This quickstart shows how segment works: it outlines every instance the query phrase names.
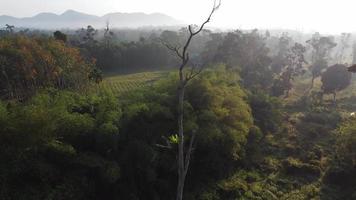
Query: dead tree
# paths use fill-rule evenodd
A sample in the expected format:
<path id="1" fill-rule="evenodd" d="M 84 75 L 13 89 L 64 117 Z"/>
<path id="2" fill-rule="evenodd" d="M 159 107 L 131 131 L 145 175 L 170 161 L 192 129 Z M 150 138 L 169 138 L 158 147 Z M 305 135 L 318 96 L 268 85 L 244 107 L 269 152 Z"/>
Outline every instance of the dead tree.
<path id="1" fill-rule="evenodd" d="M 181 61 L 178 71 L 179 75 L 179 80 L 177 92 L 178 100 L 178 182 L 177 189 L 176 200 L 183 200 L 183 194 L 185 181 L 189 166 L 191 155 L 193 150 L 193 146 L 195 138 L 195 133 L 191 134 L 189 145 L 185 151 L 184 128 L 184 121 L 183 117 L 184 113 L 184 105 L 185 89 L 188 83 L 202 72 L 202 67 L 199 67 L 192 65 L 187 69 L 190 59 L 188 49 L 192 41 L 192 39 L 202 31 L 207 23 L 209 23 L 212 17 L 215 12 L 219 8 L 221 4 L 221 0 L 214 0 L 214 4 L 213 8 L 208 17 L 201 25 L 196 27 L 191 25 L 188 26 L 189 35 L 183 47 L 177 46 L 173 46 L 169 44 L 164 42 L 164 44 L 169 50 L 173 51 L 176 55 Z"/>
<path id="2" fill-rule="evenodd" d="M 110 43 L 114 35 L 114 31 L 113 33 L 110 28 L 110 23 L 108 19 L 106 22 L 106 26 L 104 30 L 104 38 L 105 44 L 107 48 L 110 47 Z"/>

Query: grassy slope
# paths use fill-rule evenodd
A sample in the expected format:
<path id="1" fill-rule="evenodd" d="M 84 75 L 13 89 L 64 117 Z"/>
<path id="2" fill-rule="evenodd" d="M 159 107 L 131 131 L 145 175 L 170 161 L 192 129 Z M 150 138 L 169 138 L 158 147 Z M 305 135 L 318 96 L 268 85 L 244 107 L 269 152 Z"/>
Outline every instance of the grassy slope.
<path id="1" fill-rule="evenodd" d="M 295 102 L 308 92 L 310 88 L 311 82 L 310 77 L 299 77 L 293 82 L 294 89 L 290 92 L 290 96 L 286 99 L 285 99 L 287 103 Z M 353 76 L 353 78 L 351 84 L 345 89 L 337 93 L 337 100 L 339 103 L 353 101 L 353 100 L 356 96 L 356 76 Z M 320 78 L 317 78 L 314 83 L 314 86 L 310 92 L 314 91 L 316 92 L 320 92 L 322 84 Z M 325 102 L 331 102 L 333 98 L 332 95 L 325 94 L 323 98 Z"/>

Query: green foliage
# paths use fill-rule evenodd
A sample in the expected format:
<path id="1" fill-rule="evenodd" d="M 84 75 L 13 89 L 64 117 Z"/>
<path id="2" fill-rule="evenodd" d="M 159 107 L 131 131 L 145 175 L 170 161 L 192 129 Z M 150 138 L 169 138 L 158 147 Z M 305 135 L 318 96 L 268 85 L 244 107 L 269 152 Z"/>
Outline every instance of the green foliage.
<path id="1" fill-rule="evenodd" d="M 252 123 L 251 111 L 247 103 L 244 101 L 245 95 L 237 84 L 237 79 L 232 75 L 227 75 L 224 70 L 219 70 L 221 71 L 203 74 L 202 77 L 192 82 L 187 91 L 187 100 L 191 103 L 192 107 L 198 109 L 197 122 L 199 128 L 198 132 L 203 136 L 199 141 L 217 145 L 221 142 L 223 142 L 220 149 L 229 148 L 226 155 L 230 154 L 231 158 L 238 159 L 242 157 L 241 151 L 241 147 L 246 141 L 247 136 Z M 220 132 L 221 136 L 217 133 Z"/>
<path id="2" fill-rule="evenodd" d="M 283 162 L 286 172 L 286 173 L 294 175 L 302 174 L 303 176 L 314 175 L 320 175 L 320 169 L 316 166 L 309 164 L 303 163 L 303 162 L 299 160 L 294 158 L 289 157 Z"/>
<path id="3" fill-rule="evenodd" d="M 305 51 L 306 53 L 306 49 L 302 44 L 298 43 L 295 43 L 292 47 L 285 52 L 284 58 L 285 60 L 282 66 L 282 70 L 279 74 L 279 78 L 277 78 L 274 82 L 272 89 L 272 94 L 276 96 L 281 96 L 286 90 L 286 97 L 290 96 L 289 95 L 289 91 L 292 89 L 293 85 L 292 82 L 295 78 L 295 77 L 304 73 L 305 72 L 304 68 L 304 64 L 306 64 L 307 63 L 304 57 Z"/>
<path id="4" fill-rule="evenodd" d="M 356 140 L 356 132 L 355 119 L 353 116 L 352 118 L 343 123 L 340 127 L 338 131 L 339 133 L 337 136 L 338 139 L 337 144 L 337 153 L 339 158 L 347 158 L 344 160 L 348 160 L 353 166 L 356 166 L 356 148 L 355 144 Z"/>
<path id="5" fill-rule="evenodd" d="M 294 190 L 288 193 L 283 195 L 280 199 L 283 200 L 289 200 L 287 199 L 296 200 L 316 200 L 320 199 L 319 193 L 320 191 L 317 184 L 310 184 L 310 185 L 306 185 L 302 187 L 299 189 Z"/>
<path id="6" fill-rule="evenodd" d="M 110 155 L 117 149 L 117 137 L 121 112 L 118 103 L 112 95 L 107 94 L 84 96 L 70 92 L 62 92 L 54 90 L 48 90 L 35 96 L 25 103 L 9 103 L 6 108 L 4 103 L 0 103 L 0 118 L 3 122 L 0 128 L 1 153 L 0 158 L 9 161 L 0 165 L 0 183 L 3 187 L 0 191 L 0 199 L 81 199 L 88 198 L 94 193 L 90 189 L 92 182 L 99 183 L 109 185 L 117 181 L 120 174 L 120 169 L 116 161 L 112 160 Z M 93 161 L 84 162 L 83 156 Z M 83 175 L 89 172 L 94 176 Z M 86 195 L 81 193 L 87 191 Z"/>
<path id="7" fill-rule="evenodd" d="M 328 171 L 328 175 L 326 181 L 332 184 L 343 186 L 344 191 L 351 187 L 351 188 L 356 184 L 355 179 L 356 154 L 355 141 L 356 143 L 356 134 L 355 118 L 351 117 L 343 122 L 340 126 L 338 130 L 336 135 L 337 141 L 335 147 L 336 149 L 333 161 L 331 167 Z"/>
<path id="8" fill-rule="evenodd" d="M 43 90 L 25 102 L 0 102 L 0 159 L 9 161 L 0 165 L 1 199 L 95 199 L 99 196 L 112 199 L 116 196 L 124 199 L 137 198 L 142 199 L 171 198 L 175 191 L 176 163 L 175 157 L 177 140 L 176 131 L 176 74 L 172 74 L 167 78 L 133 91 L 119 102 L 116 94 L 103 90 L 93 94 L 84 95 L 77 93 L 52 89 Z M 185 128 L 188 142 L 193 131 L 198 135 L 189 177 L 192 190 L 188 194 L 195 196 L 198 189 L 194 190 L 195 186 L 203 184 L 207 181 L 213 183 L 233 172 L 235 168 L 245 155 L 245 148 L 253 121 L 250 108 L 246 100 L 247 96 L 239 86 L 236 74 L 227 72 L 223 67 L 204 72 L 201 77 L 194 80 L 187 88 L 185 107 Z M 215 183 L 211 187 L 218 187 Z"/>
<path id="9" fill-rule="evenodd" d="M 79 38 L 72 39 L 71 43 L 81 49 L 82 54 L 88 59 L 94 58 L 97 62 L 97 65 L 106 73 L 127 73 L 140 72 L 144 70 L 163 69 L 176 63 L 174 58 L 170 52 L 161 42 L 158 36 L 154 35 L 149 38 L 140 37 L 139 41 L 126 41 L 118 42 L 115 34 L 108 29 L 103 38 L 98 37 L 99 31 L 90 26 L 85 29 L 82 29 L 74 36 Z M 171 31 L 165 31 L 161 33 L 164 40 L 166 33 Z"/>
<path id="10" fill-rule="evenodd" d="M 322 89 L 324 93 L 328 94 L 332 93 L 333 94 L 344 89 L 350 85 L 351 81 L 351 74 L 344 65 L 334 65 L 330 67 L 322 74 L 322 80 L 321 78 L 322 84 Z"/>
<path id="11" fill-rule="evenodd" d="M 0 101 L 0 130 L 3 130 L 6 126 L 8 124 L 6 124 L 8 121 L 8 110 L 7 112 L 6 104 Z"/>
<path id="12" fill-rule="evenodd" d="M 48 38 L 24 36 L 37 33 L 25 30 L 16 35 L 9 24 L 0 41 L 0 84 L 1 98 L 13 99 L 0 102 L 0 161 L 0 189 L 0 199 L 76 199 L 174 199 L 177 175 L 177 74 L 162 71 L 152 72 L 148 71 L 177 64 L 162 41 L 175 45 L 182 42 L 189 30 L 140 32 L 129 30 L 97 30 L 92 26 L 76 31 L 48 33 Z M 307 82 L 320 76 L 327 67 L 335 44 L 333 38 L 314 34 L 307 49 L 300 44 L 294 44 L 292 36 L 284 34 L 280 37 L 254 30 L 249 32 L 213 33 L 205 31 L 195 39 L 190 47 L 190 64 L 200 64 L 210 67 L 189 83 L 186 91 L 184 120 L 186 145 L 190 143 L 192 134 L 197 134 L 186 182 L 185 200 L 197 200 L 250 199 L 255 200 L 313 199 L 334 200 L 355 199 L 355 162 L 355 118 L 348 115 L 353 111 L 352 98 L 339 100 L 346 105 L 330 107 L 322 101 L 322 91 L 310 89 Z M 339 71 L 331 68 L 324 73 L 322 90 L 326 93 L 342 90 L 350 78 L 343 67 L 343 76 L 335 78 Z M 147 72 L 125 75 L 112 74 L 102 80 L 102 72 L 130 72 L 143 70 Z M 304 53 L 310 64 L 310 72 L 295 80 L 296 75 L 302 74 L 304 65 Z M 86 89 L 89 81 L 95 81 L 94 89 L 81 92 L 72 89 Z M 334 54 L 338 60 L 343 60 L 342 51 Z M 270 91 L 273 96 L 287 95 L 284 100 L 269 96 Z M 217 63 L 226 63 L 227 67 L 211 67 Z M 292 87 L 295 91 L 292 98 L 286 98 Z M 346 34 L 340 40 L 345 47 Z M 316 86 L 320 86 L 320 80 L 315 79 Z M 65 45 L 77 46 L 79 50 Z M 349 93 L 350 88 L 342 93 Z"/>
<path id="13" fill-rule="evenodd" d="M 249 167 L 255 167 L 263 165 L 266 170 L 273 170 L 274 167 L 270 166 L 264 160 L 266 152 L 270 151 L 270 142 L 266 138 L 272 135 L 276 135 L 280 131 L 282 124 L 282 116 L 281 103 L 276 97 L 272 97 L 260 91 L 258 92 L 250 93 L 248 98 L 254 120 L 254 126 L 250 128 L 246 148 L 246 157 L 244 160 L 245 165 Z"/>
<path id="14" fill-rule="evenodd" d="M 334 129 L 337 128 L 338 122 L 339 124 L 342 118 L 339 113 L 331 110 L 323 109 L 322 110 L 318 110 L 307 112 L 296 125 L 297 129 L 300 133 L 300 143 L 304 146 L 302 147 L 308 149 L 317 144 L 330 145 L 330 138 Z"/>
<path id="15" fill-rule="evenodd" d="M 10 162 L 0 164 L 0 184 L 6 186 L 0 190 L 1 198 L 54 199 L 94 199 L 99 196 L 108 199 L 172 199 L 176 188 L 176 153 L 177 149 L 176 122 L 176 74 L 172 73 L 165 78 L 119 94 L 105 90 L 96 90 L 96 94 L 86 95 L 53 89 L 44 90 L 24 103 L 8 102 L 0 103 L 0 158 Z M 186 199 L 286 199 L 290 196 L 296 199 L 312 199 L 324 192 L 328 181 L 340 175 L 333 170 L 341 167 L 330 168 L 325 183 L 319 186 L 315 183 L 322 175 L 325 169 L 325 154 L 330 151 L 331 132 L 341 120 L 339 113 L 323 109 L 297 115 L 292 119 L 285 120 L 282 104 L 278 99 L 261 92 L 245 93 L 239 86 L 239 77 L 233 72 L 221 67 L 205 71 L 187 87 L 185 103 L 185 127 L 187 144 L 194 132 L 197 137 L 187 182 Z M 143 79 L 141 75 L 110 78 L 118 81 Z M 19 184 L 20 179 L 26 187 Z M 15 189 L 22 192 L 13 193 Z M 13 189 L 7 186 L 13 184 Z"/>
<path id="16" fill-rule="evenodd" d="M 185 130 L 186 136 L 185 138 L 188 142 L 193 131 L 197 134 L 197 147 L 194 153 L 194 158 L 192 161 L 189 179 L 196 183 L 191 188 L 204 183 L 204 180 L 210 181 L 227 175 L 233 168 L 233 163 L 237 163 L 244 155 L 244 146 L 246 143 L 249 130 L 252 124 L 252 119 L 249 107 L 245 100 L 245 95 L 238 85 L 238 80 L 233 73 L 228 73 L 223 69 L 218 69 L 204 72 L 188 86 L 186 92 L 185 111 Z M 176 117 L 176 74 L 171 74 L 169 78 L 155 83 L 153 87 L 140 90 L 131 95 L 131 100 L 126 101 L 124 113 L 125 125 L 124 138 L 127 138 L 125 143 L 134 140 L 140 141 L 140 146 L 145 145 L 145 150 L 139 150 L 135 145 L 127 150 L 127 155 L 133 155 L 138 154 L 138 158 L 130 156 L 128 159 L 132 162 L 141 162 L 147 169 L 137 169 L 137 171 L 124 172 L 124 174 L 131 175 L 126 179 L 132 179 L 140 174 L 152 174 L 151 170 L 155 171 L 154 165 L 160 168 L 159 174 L 167 174 L 166 177 L 174 177 L 175 172 L 170 170 L 176 168 L 175 163 L 176 143 L 174 138 L 177 128 L 175 117 Z M 138 183 L 130 190 L 135 191 L 150 183 L 145 179 L 146 182 Z M 161 146 L 167 145 L 171 146 L 171 152 L 167 152 L 159 153 Z M 170 191 L 175 191 L 175 184 L 170 182 L 167 186 Z M 160 180 L 164 177 L 155 177 L 155 183 L 168 180 Z M 167 199 L 171 194 L 161 191 L 161 195 L 167 195 Z M 226 169 L 228 165 L 232 169 Z M 153 155 L 147 154 L 152 151 Z M 158 191 L 152 188 L 152 191 Z"/>
<path id="17" fill-rule="evenodd" d="M 217 48 L 216 53 L 214 57 L 214 63 L 226 63 L 230 67 L 236 69 L 240 74 L 242 81 L 244 87 L 251 89 L 260 88 L 265 89 L 269 89 L 273 82 L 273 76 L 274 72 L 268 67 L 272 62 L 270 57 L 268 56 L 269 50 L 266 45 L 266 38 L 257 31 L 259 30 L 253 30 L 250 32 L 245 32 L 238 30 L 234 32 L 229 32 L 222 41 L 219 37 L 212 38 L 221 41 L 219 47 Z"/>
<path id="18" fill-rule="evenodd" d="M 263 133 L 270 133 L 277 132 L 280 126 L 280 125 L 282 118 L 282 113 L 281 108 L 282 106 L 280 100 L 276 98 L 268 96 L 268 95 L 260 91 L 261 92 L 255 92 L 250 94 L 249 97 L 249 103 L 251 107 L 255 125 L 256 125 L 261 129 Z"/>
<path id="19" fill-rule="evenodd" d="M 61 41 L 65 43 L 67 42 L 67 35 L 63 33 L 60 31 L 55 31 L 53 34 L 54 38 L 57 40 Z"/>
<path id="20" fill-rule="evenodd" d="M 179 135 L 175 134 L 170 136 L 169 135 L 169 139 L 170 143 L 174 144 L 178 144 L 179 141 L 178 136 Z"/>
<path id="21" fill-rule="evenodd" d="M 313 34 L 311 39 L 306 42 L 313 48 L 312 57 L 312 63 L 311 67 L 312 77 L 312 82 L 313 82 L 315 78 L 321 75 L 323 70 L 328 67 L 328 63 L 330 56 L 331 50 L 337 45 L 334 41 L 334 37 L 328 37 L 322 36 L 318 33 L 314 33 L 316 34 Z"/>

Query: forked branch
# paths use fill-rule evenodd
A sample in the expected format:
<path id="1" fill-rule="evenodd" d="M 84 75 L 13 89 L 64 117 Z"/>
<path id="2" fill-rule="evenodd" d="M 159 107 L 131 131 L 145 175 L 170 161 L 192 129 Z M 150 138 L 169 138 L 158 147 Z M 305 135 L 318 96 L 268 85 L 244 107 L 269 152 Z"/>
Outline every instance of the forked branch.
<path id="1" fill-rule="evenodd" d="M 161 40 L 166 47 L 177 55 L 177 56 L 181 61 L 179 68 L 179 83 L 177 92 L 178 100 L 178 175 L 177 196 L 176 200 L 182 200 L 185 180 L 189 167 L 191 156 L 193 151 L 193 147 L 195 142 L 195 133 L 192 135 L 187 151 L 185 151 L 184 130 L 184 119 L 183 115 L 184 109 L 184 100 L 185 88 L 190 80 L 194 79 L 197 76 L 202 72 L 202 68 L 197 69 L 193 64 L 189 71 L 185 70 L 185 69 L 189 62 L 190 58 L 189 54 L 188 49 L 194 36 L 200 33 L 204 28 L 207 23 L 209 23 L 212 17 L 216 10 L 218 10 L 221 5 L 221 0 L 214 0 L 214 5 L 207 19 L 199 26 L 197 30 L 194 30 L 193 26 L 191 25 L 188 26 L 189 35 L 183 47 L 178 46 L 173 46 Z"/>
<path id="2" fill-rule="evenodd" d="M 203 30 L 207 23 L 209 23 L 214 13 L 220 8 L 221 4 L 221 0 L 214 0 L 214 4 L 212 9 L 207 19 L 201 24 L 197 30 L 194 30 L 193 26 L 191 25 L 188 26 L 189 35 L 187 40 L 182 49 L 181 46 L 177 45 L 172 45 L 162 40 L 161 41 L 163 45 L 167 47 L 167 49 L 168 49 L 175 53 L 177 57 L 181 59 L 181 63 L 179 69 L 180 74 L 181 78 L 181 81 L 186 83 L 190 81 L 192 79 L 199 74 L 200 74 L 201 70 L 198 70 L 196 74 L 194 76 L 191 72 L 188 77 L 183 75 L 183 71 L 190 59 L 188 51 L 188 47 L 189 47 L 194 36 L 198 35 Z"/>
<path id="3" fill-rule="evenodd" d="M 181 59 L 183 60 L 180 70 L 183 70 L 186 64 L 188 63 L 189 59 L 189 55 L 187 52 L 189 46 L 194 36 L 198 34 L 203 30 L 207 23 L 209 23 L 215 11 L 219 9 L 221 5 L 221 0 L 218 0 L 218 2 L 217 4 L 217 0 L 214 0 L 214 4 L 212 9 L 207 19 L 202 23 L 198 29 L 199 30 L 194 31 L 192 25 L 189 25 L 188 28 L 189 32 L 189 36 L 183 48 L 183 50 L 181 54 L 179 54 L 183 56 L 182 57 Z"/>

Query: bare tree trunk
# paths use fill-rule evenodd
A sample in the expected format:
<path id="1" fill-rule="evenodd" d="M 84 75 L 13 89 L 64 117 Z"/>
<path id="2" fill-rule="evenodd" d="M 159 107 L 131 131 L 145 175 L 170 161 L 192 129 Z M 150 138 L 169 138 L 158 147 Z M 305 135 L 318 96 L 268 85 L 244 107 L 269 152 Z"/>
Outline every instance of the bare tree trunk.
<path id="1" fill-rule="evenodd" d="M 335 106 L 336 104 L 336 92 L 333 92 L 333 102 Z"/>
<path id="2" fill-rule="evenodd" d="M 290 93 L 290 88 L 288 88 L 286 92 L 284 99 L 285 97 L 285 99 L 289 97 Z"/>
<path id="3" fill-rule="evenodd" d="M 313 89 L 314 85 L 315 78 L 316 78 L 314 74 L 312 76 L 311 84 L 309 88 L 305 90 L 307 91 L 304 92 L 304 95 L 310 94 L 311 90 Z"/>
<path id="4" fill-rule="evenodd" d="M 166 47 L 170 50 L 174 52 L 181 61 L 179 69 L 179 82 L 177 94 L 178 98 L 178 162 L 178 182 L 177 187 L 176 200 L 182 200 L 183 198 L 185 181 L 189 166 L 191 155 L 193 151 L 193 146 L 195 138 L 195 134 L 194 131 L 190 139 L 190 143 L 188 148 L 185 152 L 184 126 L 184 102 L 185 88 L 189 82 L 201 73 L 202 69 L 197 70 L 193 65 L 188 72 L 185 70 L 187 66 L 190 59 L 188 51 L 188 48 L 194 36 L 198 35 L 203 29 L 206 24 L 210 22 L 211 18 L 215 11 L 219 8 L 221 4 L 221 0 L 214 0 L 214 5 L 212 10 L 206 21 L 201 24 L 197 31 L 190 25 L 188 26 L 189 36 L 185 44 L 182 49 L 178 46 L 172 46 L 166 43 L 164 43 Z"/>
<path id="5" fill-rule="evenodd" d="M 178 134 L 178 175 L 177 196 L 176 200 L 181 200 L 183 199 L 183 195 L 185 178 L 184 171 L 185 171 L 184 160 L 184 135 L 183 118 L 184 112 L 183 114 L 184 108 L 184 98 L 185 86 L 180 83 L 180 85 L 178 89 L 178 126 L 179 127 Z"/>
<path id="6" fill-rule="evenodd" d="M 289 70 L 288 77 L 288 87 L 286 93 L 285 98 L 288 98 L 290 94 L 290 91 L 292 87 L 292 83 L 291 82 L 292 78 L 292 74 L 291 70 Z"/>

